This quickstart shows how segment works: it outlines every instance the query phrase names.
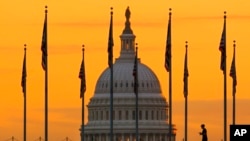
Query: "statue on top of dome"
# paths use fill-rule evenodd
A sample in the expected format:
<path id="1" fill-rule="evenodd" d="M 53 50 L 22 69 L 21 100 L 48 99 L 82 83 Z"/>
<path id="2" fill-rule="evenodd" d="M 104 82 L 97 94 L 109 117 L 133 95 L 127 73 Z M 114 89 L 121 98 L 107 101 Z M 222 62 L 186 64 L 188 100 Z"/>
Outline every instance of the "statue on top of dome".
<path id="1" fill-rule="evenodd" d="M 126 19 L 128 22 L 131 14 L 128 6 L 125 13 Z"/>
<path id="2" fill-rule="evenodd" d="M 131 14 L 130 9 L 129 11 L 129 6 L 128 6 L 125 12 L 126 21 L 125 24 L 125 29 L 123 31 L 124 34 L 133 34 L 133 32 L 130 26 L 130 21 L 129 21 Z"/>

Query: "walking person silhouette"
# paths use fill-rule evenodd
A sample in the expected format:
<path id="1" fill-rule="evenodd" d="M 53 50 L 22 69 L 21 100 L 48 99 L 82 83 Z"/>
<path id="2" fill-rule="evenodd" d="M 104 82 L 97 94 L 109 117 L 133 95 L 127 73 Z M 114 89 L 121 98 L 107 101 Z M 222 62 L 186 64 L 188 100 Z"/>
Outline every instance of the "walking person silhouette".
<path id="1" fill-rule="evenodd" d="M 201 135 L 202 135 L 202 141 L 208 141 L 207 132 L 206 127 L 205 129 L 205 124 L 201 124 L 202 132 L 198 133 Z"/>

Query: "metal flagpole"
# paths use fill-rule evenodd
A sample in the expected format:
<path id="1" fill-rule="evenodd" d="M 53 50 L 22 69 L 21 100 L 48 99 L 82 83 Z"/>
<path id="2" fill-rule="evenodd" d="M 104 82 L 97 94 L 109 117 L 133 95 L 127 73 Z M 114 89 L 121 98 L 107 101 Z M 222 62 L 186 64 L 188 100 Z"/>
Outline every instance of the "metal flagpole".
<path id="1" fill-rule="evenodd" d="M 46 49 L 46 53 L 45 55 L 46 59 L 44 60 L 45 62 L 45 141 L 48 141 L 48 57 L 47 46 L 48 48 L 47 40 L 47 36 L 48 38 L 47 33 L 47 12 L 48 14 L 47 6 L 44 7 L 46 8 L 45 11 L 46 21 L 45 25 L 46 23 L 45 27 L 46 25 L 45 33 L 42 33 L 46 35 L 45 36 L 46 40 L 45 38 Z"/>
<path id="2" fill-rule="evenodd" d="M 135 79 L 134 86 L 135 87 L 134 91 L 135 89 L 136 103 L 136 114 L 135 112 L 136 116 L 136 141 L 139 141 L 139 137 L 138 126 L 138 51 L 137 42 L 136 45 L 136 50 L 135 61 L 134 68 L 135 66 L 134 70 L 135 69 L 134 71 L 135 75 L 134 73 L 135 77 L 134 75 Z"/>
<path id="3" fill-rule="evenodd" d="M 235 125 L 235 115 L 236 111 L 235 108 L 236 110 L 235 104 L 236 106 L 235 101 L 236 103 L 235 98 L 235 93 L 233 91 L 233 125 Z M 234 85 L 233 86 L 234 88 Z"/>
<path id="4" fill-rule="evenodd" d="M 187 134 L 188 130 L 187 131 L 188 123 L 188 76 L 189 74 L 187 66 L 187 53 L 188 43 L 186 40 L 186 47 L 185 45 L 186 49 L 185 59 L 184 70 L 184 89 L 185 105 L 185 141 L 188 141 L 188 132 Z"/>
<path id="5" fill-rule="evenodd" d="M 23 135 L 24 141 L 26 141 L 26 97 L 27 99 L 26 90 L 26 82 L 27 84 L 26 78 L 27 74 L 26 65 L 26 44 L 24 44 L 24 51 L 25 53 L 23 65 L 22 83 L 24 96 L 24 128 Z"/>
<path id="6" fill-rule="evenodd" d="M 225 30 L 225 34 L 224 32 L 225 36 L 225 40 L 224 38 L 225 42 L 224 40 L 225 46 L 224 61 L 225 61 L 224 64 L 224 141 L 227 141 L 227 76 L 226 65 L 227 67 L 226 63 L 227 65 L 226 61 L 227 63 L 226 58 L 226 11 L 224 12 L 224 16 L 225 26 L 224 24 L 225 28 L 224 26 Z"/>
<path id="7" fill-rule="evenodd" d="M 235 59 L 235 49 L 236 45 L 235 41 L 236 42 L 234 39 L 234 44 L 233 45 L 234 49 L 233 60 L 231 68 L 230 75 L 233 79 L 232 87 L 233 89 L 232 93 L 233 95 L 233 125 L 235 125 L 236 108 L 235 105 L 236 107 L 235 99 L 236 89 L 236 85 L 237 81 L 236 78 L 236 74 Z"/>
<path id="8" fill-rule="evenodd" d="M 24 96 L 25 94 L 24 99 L 24 141 L 26 141 L 26 100 L 27 96 L 26 93 L 27 95 L 26 90 L 26 81 L 27 83 L 26 79 L 25 82 L 26 80 L 25 84 L 24 88 L 25 86 Z M 26 65 L 26 44 L 23 46 L 25 46 L 24 51 L 25 49 L 25 63 Z M 25 67 L 26 67 L 27 66 L 25 66 Z"/>
<path id="9" fill-rule="evenodd" d="M 81 132 L 81 141 L 84 141 L 84 95 L 82 98 L 82 119 Z"/>
<path id="10" fill-rule="evenodd" d="M 171 12 L 171 7 L 169 10 L 169 19 L 167 35 L 166 49 L 165 56 L 165 64 L 164 64 L 167 71 L 168 73 L 169 71 L 169 134 L 168 132 L 169 141 L 171 141 L 172 129 L 172 63 L 171 58 L 172 56 L 171 49 L 172 51 L 171 47 L 172 49 L 171 40 L 171 17 L 172 13 Z"/>
<path id="11" fill-rule="evenodd" d="M 170 56 L 169 65 L 169 140 L 171 141 L 172 131 L 172 54 L 171 39 L 171 17 L 172 13 L 171 12 L 171 7 L 169 10 L 170 12 L 169 11 L 170 22 L 169 20 L 170 24 L 170 36 L 169 34 L 170 38 L 170 54 L 169 58 Z"/>
<path id="12" fill-rule="evenodd" d="M 85 73 L 85 67 L 84 62 L 85 64 L 84 59 L 84 45 L 82 45 L 82 55 L 83 57 L 81 65 L 79 75 L 80 80 L 81 79 L 80 93 L 80 97 L 82 100 L 82 117 L 81 132 L 81 141 L 84 141 L 84 94 L 86 90 L 86 86 Z"/>
<path id="13" fill-rule="evenodd" d="M 221 61 L 220 68 L 223 72 L 224 78 L 224 93 L 223 98 L 224 96 L 224 118 L 223 116 L 224 124 L 224 141 L 227 141 L 227 78 L 226 63 L 227 65 L 226 60 L 226 10 L 224 13 L 224 23 L 223 30 L 220 43 L 219 49 L 221 52 Z"/>
<path id="14" fill-rule="evenodd" d="M 113 63 L 112 63 L 110 67 L 110 73 L 111 71 L 110 80 L 110 141 L 113 141 Z M 112 57 L 112 62 L 113 62 L 113 58 Z"/>
<path id="15" fill-rule="evenodd" d="M 114 46 L 113 39 L 113 13 L 113 9 L 111 6 L 111 11 L 110 16 L 111 14 L 110 23 L 109 35 L 108 46 L 108 62 L 110 70 L 110 141 L 113 141 L 113 44 Z"/>

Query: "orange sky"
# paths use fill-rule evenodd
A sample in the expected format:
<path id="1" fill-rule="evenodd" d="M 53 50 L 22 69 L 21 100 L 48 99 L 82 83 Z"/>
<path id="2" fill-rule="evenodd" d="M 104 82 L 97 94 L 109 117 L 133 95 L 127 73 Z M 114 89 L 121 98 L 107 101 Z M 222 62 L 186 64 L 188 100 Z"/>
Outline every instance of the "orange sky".
<path id="1" fill-rule="evenodd" d="M 81 49 L 83 43 L 85 47 L 85 62 L 87 85 L 87 90 L 85 94 L 86 104 L 93 95 L 95 84 L 100 74 L 107 66 L 107 49 L 110 7 L 114 6 L 114 56 L 118 58 L 120 50 L 120 41 L 119 37 L 124 27 L 125 20 L 124 13 L 128 5 L 131 11 L 131 26 L 136 37 L 136 41 L 139 45 L 139 56 L 144 64 L 148 65 L 156 74 L 160 81 L 163 94 L 168 100 L 168 74 L 164 68 L 164 57 L 166 41 L 168 18 L 168 8 L 172 8 L 172 13 L 173 77 L 173 122 L 177 128 L 177 141 L 183 140 L 184 131 L 183 65 L 186 39 L 189 43 L 189 105 L 189 140 L 200 140 L 199 132 L 201 123 L 205 123 L 208 131 L 209 140 L 221 140 L 223 136 L 223 72 L 219 69 L 220 61 L 219 45 L 223 23 L 223 12 L 227 10 L 227 70 L 229 74 L 233 48 L 233 40 L 236 40 L 236 61 L 238 85 L 237 90 L 237 113 L 236 122 L 240 124 L 250 124 L 250 113 L 248 109 L 250 100 L 249 92 L 250 76 L 250 65 L 247 60 L 249 60 L 250 44 L 249 38 L 250 34 L 250 2 L 246 0 L 237 1 L 219 0 L 195 0 L 183 1 L 179 0 L 163 1 L 155 1 L 123 0 L 117 1 L 83 0 L 61 1 L 53 0 L 37 1 L 28 0 L 24 1 L 0 1 L 0 8 L 1 21 L 0 26 L 0 89 L 2 97 L 0 101 L 1 110 L 0 133 L 0 140 L 5 140 L 14 135 L 18 140 L 23 140 L 23 96 L 21 86 L 21 76 L 23 56 L 23 45 L 27 43 L 27 69 L 28 73 L 27 82 L 27 140 L 33 141 L 40 136 L 44 137 L 44 73 L 41 66 L 41 42 L 44 17 L 44 6 L 48 5 L 49 86 L 49 139 L 55 141 L 63 140 L 67 136 L 73 140 L 80 140 L 79 130 L 81 122 L 81 101 L 79 97 L 80 81 L 78 77 L 82 54 Z M 232 81 L 228 74 L 228 125 L 232 123 L 231 116 Z"/>

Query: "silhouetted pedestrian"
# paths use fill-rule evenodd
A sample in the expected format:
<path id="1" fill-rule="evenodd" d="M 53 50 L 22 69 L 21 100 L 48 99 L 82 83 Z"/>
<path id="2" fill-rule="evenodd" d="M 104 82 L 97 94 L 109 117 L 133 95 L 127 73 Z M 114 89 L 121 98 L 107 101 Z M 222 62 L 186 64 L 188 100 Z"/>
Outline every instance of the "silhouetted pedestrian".
<path id="1" fill-rule="evenodd" d="M 202 135 L 202 141 L 208 141 L 207 132 L 206 127 L 205 129 L 205 124 L 201 124 L 202 132 L 198 133 L 201 135 Z"/>

